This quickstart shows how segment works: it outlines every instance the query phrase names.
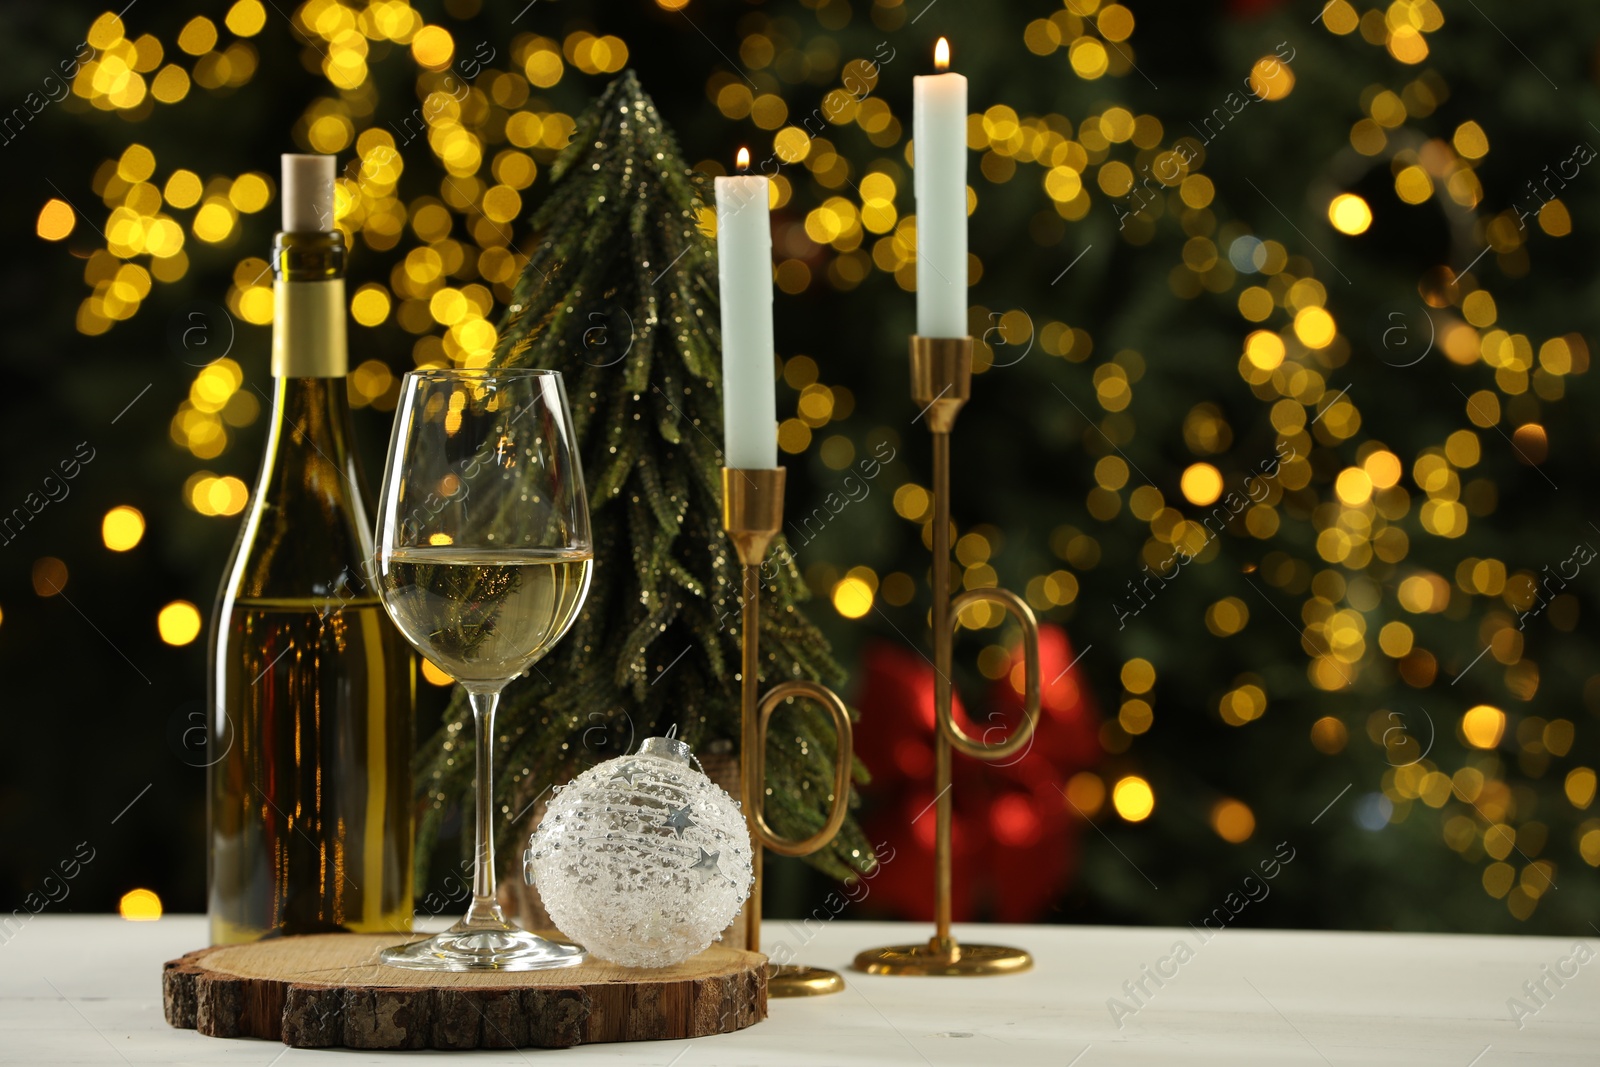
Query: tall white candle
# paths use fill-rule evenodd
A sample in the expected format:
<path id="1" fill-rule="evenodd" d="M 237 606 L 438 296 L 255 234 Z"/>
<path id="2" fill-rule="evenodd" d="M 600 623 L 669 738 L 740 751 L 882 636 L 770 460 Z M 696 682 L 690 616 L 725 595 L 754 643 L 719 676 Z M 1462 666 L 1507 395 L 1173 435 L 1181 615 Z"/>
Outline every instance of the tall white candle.
<path id="1" fill-rule="evenodd" d="M 954 72 L 914 77 L 914 183 L 917 217 L 917 334 L 927 337 L 963 337 L 968 335 L 966 134 L 967 78 Z M 936 66 L 942 71 L 949 63 L 948 41 L 941 37 L 936 50 Z"/>
<path id="2" fill-rule="evenodd" d="M 773 284 L 768 178 L 741 175 L 715 178 L 718 265 L 721 318 L 725 444 L 724 465 L 731 468 L 773 469 L 777 467 L 775 376 L 772 308 Z M 740 167 L 748 166 L 748 151 L 740 149 Z"/>

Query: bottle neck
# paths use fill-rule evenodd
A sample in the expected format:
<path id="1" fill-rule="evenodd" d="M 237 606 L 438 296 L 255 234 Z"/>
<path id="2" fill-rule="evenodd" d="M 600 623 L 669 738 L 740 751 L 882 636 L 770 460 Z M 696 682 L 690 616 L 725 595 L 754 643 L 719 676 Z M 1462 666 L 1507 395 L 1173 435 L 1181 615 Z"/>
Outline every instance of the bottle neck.
<path id="1" fill-rule="evenodd" d="M 354 448 L 347 388 L 344 378 L 276 378 L 272 422 L 255 499 L 261 503 L 249 522 L 259 525 L 259 543 L 267 547 L 262 566 L 269 571 L 274 561 L 306 559 L 312 594 L 334 596 L 345 602 L 366 590 L 364 562 L 372 556 L 371 521 L 364 507 L 368 491 Z M 246 587 L 261 592 L 274 584 L 263 576 Z"/>
<path id="2" fill-rule="evenodd" d="M 273 254 L 275 313 L 272 340 L 272 374 L 278 378 L 342 378 L 347 371 L 345 284 L 345 246 L 342 232 L 336 230 L 303 233 L 287 232 L 277 234 Z"/>
<path id="3" fill-rule="evenodd" d="M 322 461 L 344 473 L 349 468 L 350 410 L 346 381 L 341 377 L 274 377 L 273 409 L 268 444 L 269 455 L 282 458 L 286 452 L 294 452 L 297 464 L 315 463 L 319 453 Z"/>
<path id="4" fill-rule="evenodd" d="M 275 309 L 271 356 L 272 374 L 278 378 L 344 378 L 348 361 L 345 322 L 345 289 L 343 277 L 309 282 L 279 278 L 274 284 Z"/>
<path id="5" fill-rule="evenodd" d="M 281 456 L 285 449 L 312 453 L 296 461 L 315 465 L 317 455 L 343 473 L 350 473 L 348 454 L 350 418 L 345 378 L 348 364 L 345 307 L 345 249 L 343 233 L 336 231 L 280 232 L 275 239 L 273 255 L 275 311 L 272 335 L 272 373 L 276 384 L 268 455 Z"/>
<path id="6" fill-rule="evenodd" d="M 240 598 L 279 598 L 328 597 L 330 606 L 346 602 L 364 589 L 365 562 L 371 558 L 371 523 L 365 509 L 366 488 L 354 448 L 345 370 L 342 238 L 337 233 L 281 234 L 275 253 L 277 312 L 273 327 L 273 397 L 267 443 L 229 588 Z"/>

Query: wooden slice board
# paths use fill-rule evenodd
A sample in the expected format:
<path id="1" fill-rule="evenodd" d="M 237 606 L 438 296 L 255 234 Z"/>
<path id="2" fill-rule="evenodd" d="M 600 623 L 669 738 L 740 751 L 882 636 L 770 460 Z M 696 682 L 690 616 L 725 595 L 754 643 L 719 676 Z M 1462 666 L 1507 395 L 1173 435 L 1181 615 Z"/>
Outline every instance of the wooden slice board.
<path id="1" fill-rule="evenodd" d="M 405 970 L 380 964 L 377 953 L 402 939 L 395 935 L 327 934 L 292 937 L 198 950 L 163 965 L 165 1015 L 170 1025 L 218 1037 L 253 1037 L 279 1040 L 292 1047 L 345 1047 L 367 1049 L 566 1047 L 597 1042 L 691 1038 L 740 1030 L 767 1017 L 765 956 L 719 944 L 674 967 L 640 971 L 592 959 L 577 966 L 543 971 L 468 973 Z"/>

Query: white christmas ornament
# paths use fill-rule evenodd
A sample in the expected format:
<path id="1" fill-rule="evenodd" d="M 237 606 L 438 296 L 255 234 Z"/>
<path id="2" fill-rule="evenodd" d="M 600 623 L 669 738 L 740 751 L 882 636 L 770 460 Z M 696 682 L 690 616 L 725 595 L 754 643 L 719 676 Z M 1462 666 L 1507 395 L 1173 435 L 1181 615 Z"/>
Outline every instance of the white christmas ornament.
<path id="1" fill-rule="evenodd" d="M 537 887 L 549 916 L 563 934 L 583 944 L 594 957 L 634 967 L 668 967 L 703 951 L 732 922 L 749 893 L 753 876 L 750 838 L 738 803 L 692 764 L 689 746 L 671 737 L 646 738 L 638 753 L 602 762 L 556 791 L 524 854 L 526 880 Z"/>

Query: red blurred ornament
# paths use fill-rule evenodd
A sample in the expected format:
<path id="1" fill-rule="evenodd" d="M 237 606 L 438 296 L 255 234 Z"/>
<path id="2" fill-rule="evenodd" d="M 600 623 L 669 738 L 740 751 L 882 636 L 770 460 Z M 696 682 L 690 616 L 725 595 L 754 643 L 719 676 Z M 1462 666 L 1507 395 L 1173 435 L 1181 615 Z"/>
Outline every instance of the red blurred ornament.
<path id="1" fill-rule="evenodd" d="M 1097 762 L 1099 716 L 1074 665 L 1076 653 L 1061 627 L 1040 627 L 1041 711 L 1039 727 L 1024 750 L 996 762 L 978 761 L 956 752 L 952 759 L 952 913 L 957 922 L 981 917 L 1006 922 L 1031 922 L 1046 914 L 1070 884 L 1077 864 L 1080 821 L 1071 814 L 1062 791 L 1069 776 Z M 932 920 L 935 828 L 933 666 L 921 653 L 883 642 L 870 646 L 863 658 L 863 684 L 857 702 L 863 713 L 855 737 L 856 752 L 874 776 L 865 794 L 872 808 L 864 823 L 868 834 L 891 858 L 871 880 L 871 908 L 906 919 Z M 998 742 L 1023 718 L 1023 658 L 1016 649 L 1008 670 L 987 692 L 981 720 L 969 715 L 958 696 L 953 698 L 953 715 L 967 734 Z"/>

